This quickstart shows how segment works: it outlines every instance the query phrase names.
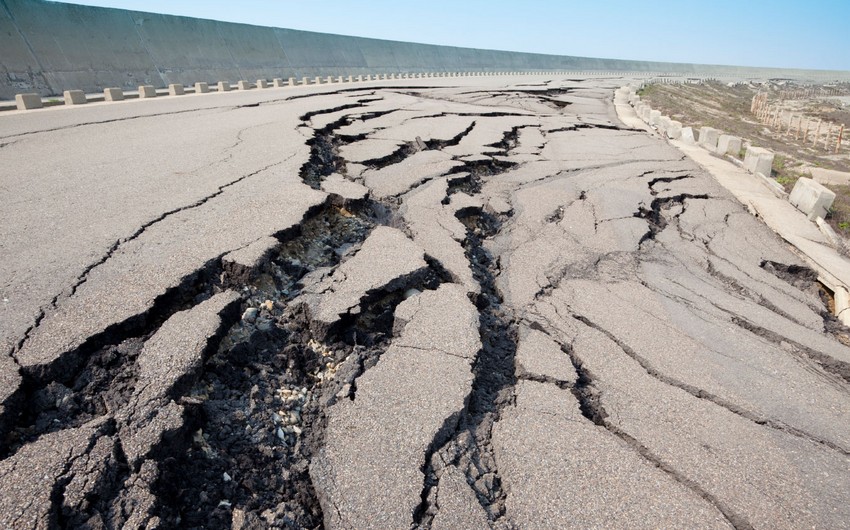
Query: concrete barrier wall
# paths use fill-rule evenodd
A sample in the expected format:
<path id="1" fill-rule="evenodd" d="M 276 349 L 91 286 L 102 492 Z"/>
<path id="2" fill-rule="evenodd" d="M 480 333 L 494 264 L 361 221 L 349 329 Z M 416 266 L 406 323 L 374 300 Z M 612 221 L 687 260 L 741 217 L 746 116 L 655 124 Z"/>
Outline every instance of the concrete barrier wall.
<path id="1" fill-rule="evenodd" d="M 221 22 L 116 9 L 100 8 L 34 0 L 0 0 L 0 99 L 12 99 L 16 93 L 32 92 L 47 96 L 58 95 L 72 88 L 96 93 L 108 87 L 118 87 L 129 90 L 145 84 L 163 88 L 175 82 L 190 86 L 197 82 L 215 83 L 222 80 L 234 83 L 241 79 L 294 78 L 404 72 L 478 71 L 538 71 L 543 70 L 633 72 L 661 72 L 683 74 L 708 74 L 765 77 L 791 77 L 804 71 L 759 69 L 559 56 L 417 44 Z M 808 72 L 832 80 L 848 73 Z"/>

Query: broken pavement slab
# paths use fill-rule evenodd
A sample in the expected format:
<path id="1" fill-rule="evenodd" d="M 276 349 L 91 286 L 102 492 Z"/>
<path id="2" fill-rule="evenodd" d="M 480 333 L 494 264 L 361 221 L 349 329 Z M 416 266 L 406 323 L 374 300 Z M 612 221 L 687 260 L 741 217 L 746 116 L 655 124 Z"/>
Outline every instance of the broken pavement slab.
<path id="1" fill-rule="evenodd" d="M 299 302 L 305 304 L 313 332 L 324 337 L 342 318 L 358 314 L 362 300 L 381 291 L 391 292 L 409 288 L 416 280 L 416 276 L 424 273 L 428 266 L 424 258 L 424 251 L 399 230 L 379 225 L 372 232 L 355 255 L 343 263 L 330 275 L 322 277 L 318 282 L 306 284 Z"/>
<path id="2" fill-rule="evenodd" d="M 363 172 L 362 176 L 365 185 L 371 189 L 374 196 L 378 198 L 393 197 L 404 193 L 422 182 L 444 175 L 451 169 L 463 165 L 459 162 L 454 161 L 450 155 L 441 151 L 431 150 L 417 152 L 399 162 L 377 169 L 369 169 Z"/>
<path id="3" fill-rule="evenodd" d="M 577 376 L 568 354 L 561 349 L 560 345 L 549 337 L 543 332 L 530 328 L 523 328 L 520 335 L 516 355 L 517 370 L 520 377 L 524 375 L 569 385 L 575 385 Z"/>
<path id="4" fill-rule="evenodd" d="M 466 227 L 457 219 L 458 209 L 471 206 L 462 202 L 462 197 L 470 198 L 467 194 L 459 193 L 452 194 L 449 204 L 443 204 L 448 196 L 448 180 L 443 177 L 423 185 L 409 193 L 404 205 L 401 209 L 401 213 L 415 242 L 420 245 L 429 256 L 437 261 L 445 269 L 455 282 L 459 283 L 472 293 L 479 293 L 480 287 L 475 280 L 462 244 L 466 237 Z"/>
<path id="5" fill-rule="evenodd" d="M 367 198 L 370 192 L 368 188 L 358 183 L 348 179 L 339 174 L 335 173 L 325 178 L 321 184 L 321 189 L 333 196 L 337 196 L 343 205 L 360 203 Z M 331 200 L 335 201 L 337 197 L 332 197 Z"/>
<path id="6" fill-rule="evenodd" d="M 310 210 L 324 203 L 327 196 L 298 182 L 288 181 L 274 169 L 269 169 L 239 183 L 196 208 L 176 213 L 120 247 L 100 266 L 92 270 L 74 294 L 49 313 L 16 356 L 23 369 L 40 372 L 58 369 L 57 363 L 68 352 L 74 353 L 92 336 L 111 326 L 119 325 L 149 312 L 158 298 L 175 289 L 221 255 L 262 237 L 269 236 L 296 226 Z M 265 213 L 261 217 L 245 219 L 238 214 L 245 208 L 256 209 Z M 104 292 L 123 293 L 122 297 L 103 297 Z M 236 223 L 219 223 L 219 219 L 243 219 Z M 270 190 L 258 195 L 257 190 L 269 186 Z"/>
<path id="7" fill-rule="evenodd" d="M 238 316 L 239 295 L 233 291 L 224 291 L 186 311 L 179 312 L 170 317 L 145 344 L 137 360 L 138 368 L 137 385 L 128 407 L 117 414 L 120 435 L 128 462 L 135 467 L 137 460 L 146 456 L 150 449 L 156 445 L 165 431 L 178 429 L 182 424 L 182 407 L 177 406 L 176 414 L 169 414 L 169 407 L 174 405 L 170 397 L 174 390 L 174 386 L 181 382 L 185 386 L 195 378 L 204 361 L 203 355 L 208 352 L 210 343 L 222 330 L 223 321 L 234 322 Z"/>
<path id="8" fill-rule="evenodd" d="M 376 365 L 355 380 L 356 392 L 352 399 L 341 399 L 329 409 L 324 445 L 310 464 L 310 474 L 323 507 L 326 528 L 405 528 L 414 524 L 414 513 L 421 500 L 424 476 L 421 471 L 427 460 L 427 451 L 449 437 L 472 386 L 471 365 L 480 346 L 478 335 L 478 313 L 461 288 L 445 283 L 435 291 L 426 291 L 405 301 L 396 308 L 398 334 Z"/>

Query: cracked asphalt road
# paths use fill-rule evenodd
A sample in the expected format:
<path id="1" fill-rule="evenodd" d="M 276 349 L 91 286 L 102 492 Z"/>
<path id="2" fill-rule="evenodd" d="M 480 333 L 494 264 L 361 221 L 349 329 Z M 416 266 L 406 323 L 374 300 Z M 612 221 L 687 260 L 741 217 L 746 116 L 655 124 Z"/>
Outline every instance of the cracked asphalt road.
<path id="1" fill-rule="evenodd" d="M 783 242 L 695 164 L 662 140 L 619 123 L 611 99 L 623 80 L 536 78 L 414 80 L 246 92 L 14 113 L 0 117 L 0 249 L 0 354 L 0 527 L 9 528 L 457 528 L 627 527 L 840 528 L 850 527 L 850 332 L 830 317 L 813 275 Z"/>

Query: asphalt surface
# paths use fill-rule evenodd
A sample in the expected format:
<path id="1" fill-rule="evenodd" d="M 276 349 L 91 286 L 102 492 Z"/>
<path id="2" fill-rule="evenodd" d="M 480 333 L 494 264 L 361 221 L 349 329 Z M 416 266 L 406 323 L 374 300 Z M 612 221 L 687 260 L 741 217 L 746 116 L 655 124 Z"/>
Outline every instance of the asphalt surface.
<path id="1" fill-rule="evenodd" d="M 657 136 L 619 121 L 611 99 L 624 80 L 537 77 L 425 79 L 247 91 L 4 114 L 0 117 L 0 320 L 0 526 L 11 528 L 561 528 L 620 527 L 847 528 L 850 524 L 850 354 L 848 331 L 830 317 L 815 278 L 786 244 L 701 168 Z"/>

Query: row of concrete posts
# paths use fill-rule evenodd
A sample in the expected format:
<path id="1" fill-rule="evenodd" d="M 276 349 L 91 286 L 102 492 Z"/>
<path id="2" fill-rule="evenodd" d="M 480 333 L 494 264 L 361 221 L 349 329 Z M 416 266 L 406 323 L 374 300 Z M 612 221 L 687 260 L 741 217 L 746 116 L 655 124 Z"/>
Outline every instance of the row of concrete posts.
<path id="1" fill-rule="evenodd" d="M 502 71 L 496 72 L 436 72 L 402 73 L 331 76 L 302 77 L 300 81 L 293 77 L 287 79 L 275 78 L 271 80 L 259 79 L 254 83 L 244 80 L 238 81 L 234 87 L 228 81 L 220 81 L 212 86 L 205 82 L 194 83 L 194 87 L 188 88 L 181 84 L 168 84 L 167 95 L 177 96 L 191 93 L 200 94 L 215 92 L 227 92 L 235 88 L 239 90 L 292 87 L 297 86 L 389 80 L 456 77 L 505 76 L 522 75 L 571 75 L 587 77 L 618 75 L 614 72 L 545 71 L 515 72 Z M 133 98 L 145 99 L 166 95 L 164 91 L 160 92 L 153 85 L 141 85 L 136 92 L 126 92 L 121 88 L 106 88 L 102 94 L 87 94 L 80 90 L 68 90 L 63 93 L 64 105 L 79 105 L 94 101 L 120 101 Z M 45 100 L 37 93 L 16 94 L 16 107 L 20 110 L 29 110 L 45 107 Z M 53 103 L 52 99 L 47 99 L 47 103 Z"/>
<path id="2" fill-rule="evenodd" d="M 697 145 L 718 156 L 725 157 L 760 178 L 765 185 L 778 197 L 787 198 L 791 204 L 804 213 L 813 221 L 825 218 L 836 196 L 834 192 L 810 178 L 799 178 L 790 194 L 786 193 L 781 185 L 771 177 L 775 153 L 767 149 L 744 144 L 741 138 L 725 134 L 720 130 L 710 127 L 701 127 L 698 132 L 664 115 L 658 110 L 652 109 L 648 103 L 642 101 L 635 86 L 627 86 L 619 89 L 625 95 L 637 114 L 645 123 L 659 132 L 662 136 L 688 144 Z"/>

